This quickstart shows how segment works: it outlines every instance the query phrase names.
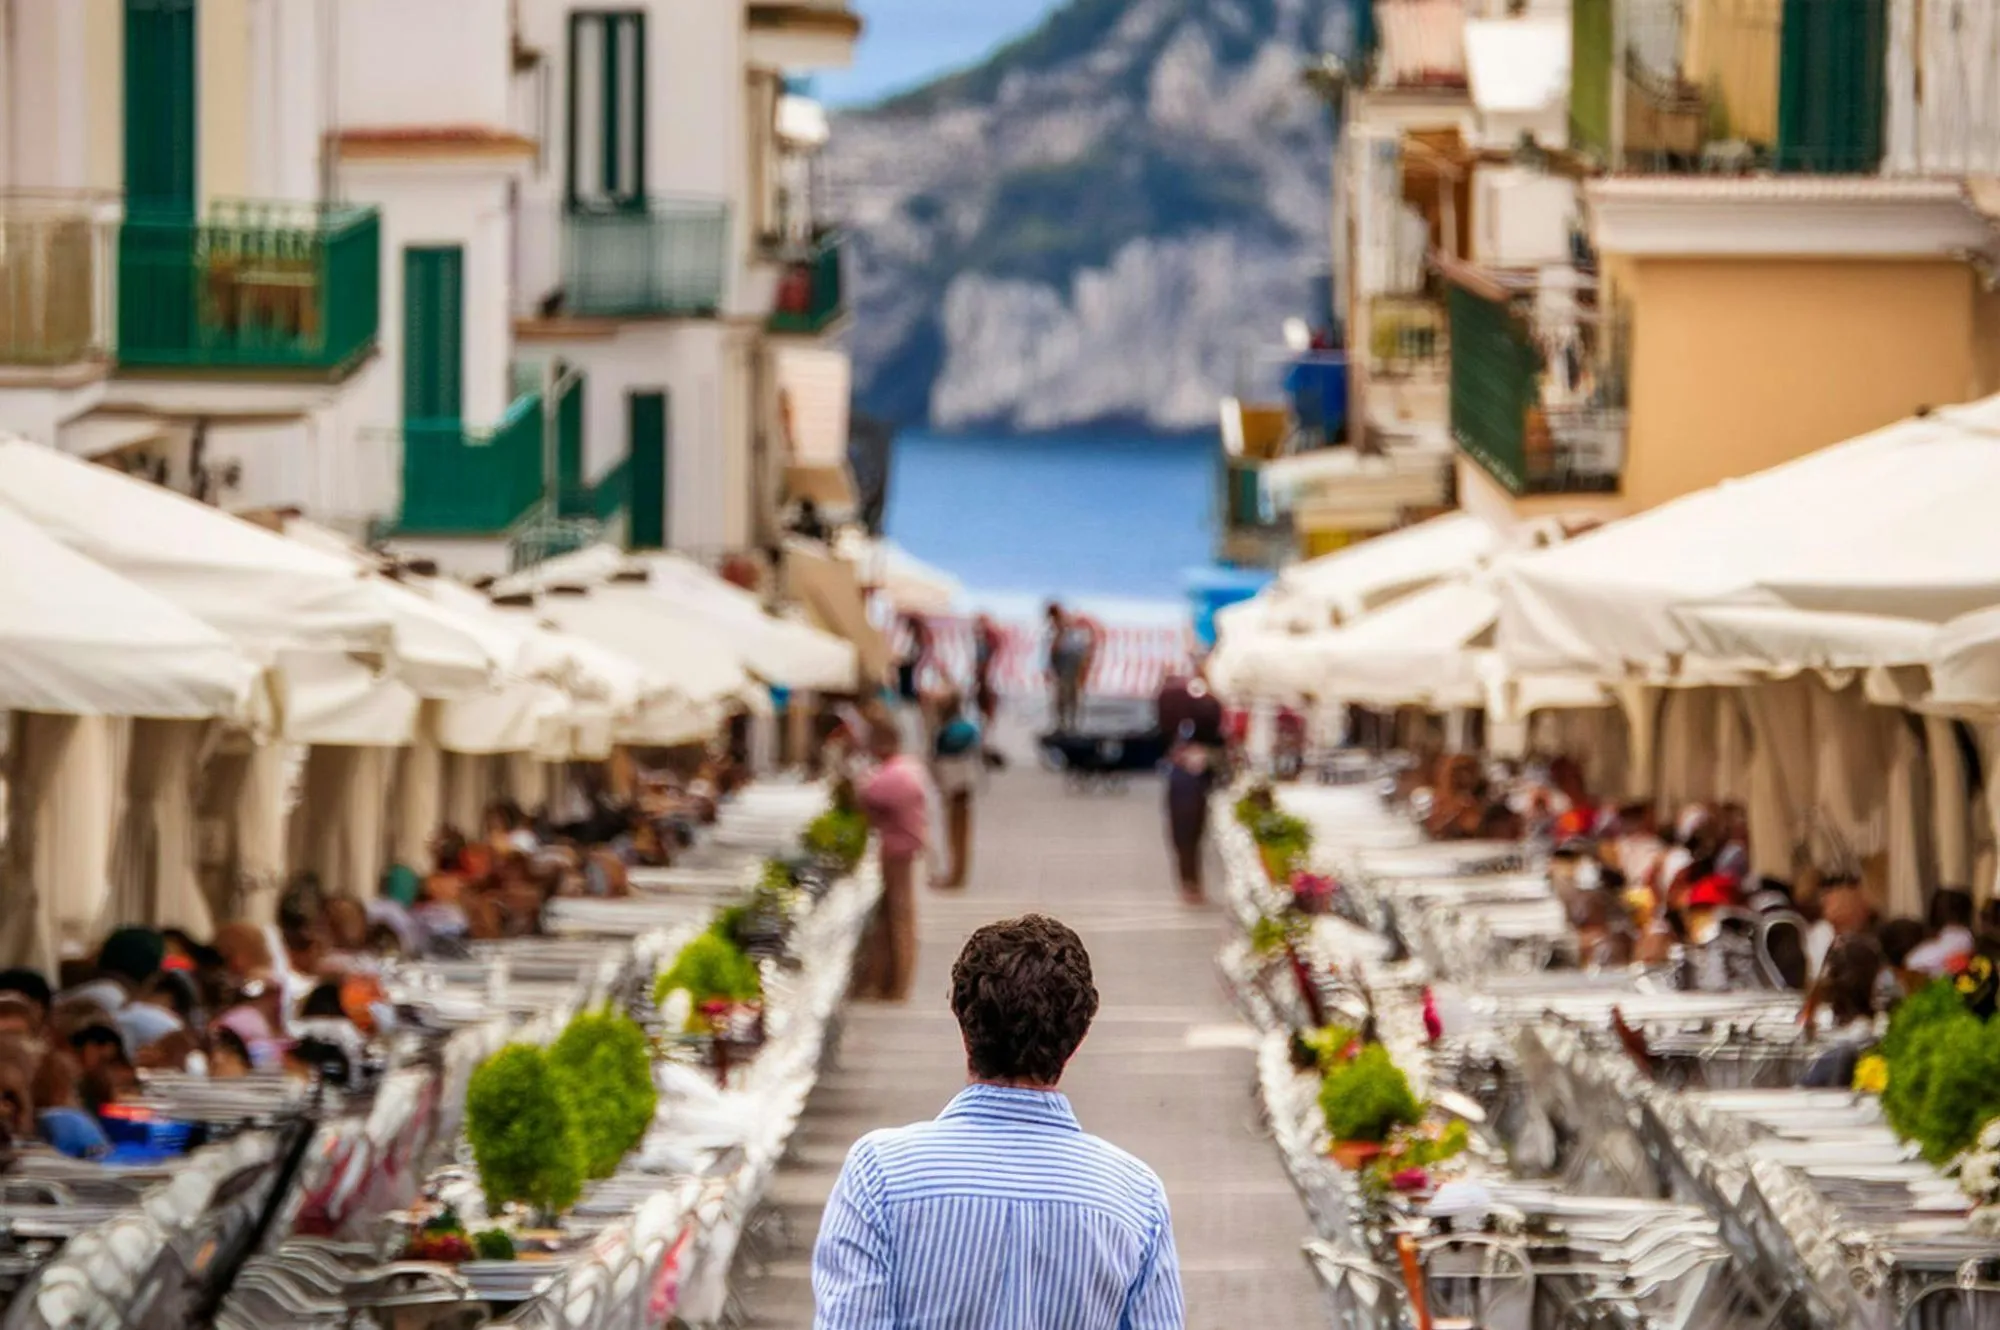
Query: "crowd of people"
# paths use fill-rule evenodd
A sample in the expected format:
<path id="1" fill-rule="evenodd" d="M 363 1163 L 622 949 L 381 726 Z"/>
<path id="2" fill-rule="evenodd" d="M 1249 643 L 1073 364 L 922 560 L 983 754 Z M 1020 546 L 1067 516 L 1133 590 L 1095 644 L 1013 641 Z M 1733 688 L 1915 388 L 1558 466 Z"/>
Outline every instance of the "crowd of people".
<path id="1" fill-rule="evenodd" d="M 84 961 L 65 963 L 57 975 L 23 967 L 0 972 L 0 1150 L 10 1153 L 33 1142 L 75 1158 L 126 1162 L 153 1156 L 167 1147 L 142 1127 L 146 1115 L 133 1104 L 145 1075 L 176 1073 L 227 1079 L 263 1075 L 346 1084 L 366 1062 L 370 1043 L 398 1020 L 383 983 L 384 965 L 401 959 L 462 954 L 468 943 L 539 933 L 548 901 L 558 896 L 624 896 L 632 867 L 668 864 L 744 776 L 728 756 L 711 755 L 689 774 L 642 773 L 630 797 L 616 798 L 601 784 L 578 794 L 567 809 L 527 812 L 508 799 L 492 803 L 475 835 L 447 825 L 432 838 L 429 864 L 389 868 L 377 898 L 366 902 L 327 893 L 312 873 L 299 873 L 282 890 L 272 924 L 226 921 L 204 940 L 173 929 L 119 927 Z"/>
<path id="2" fill-rule="evenodd" d="M 1653 801 L 1617 802 L 1591 798 L 1577 764 L 1563 757 L 1544 763 L 1500 763 L 1451 754 L 1405 776 L 1405 792 L 1416 796 L 1428 832 L 1438 839 L 1509 839 L 1549 854 L 1554 885 L 1576 934 L 1578 961 L 1591 968 L 1643 964 L 1674 966 L 1686 987 L 1720 990 L 1757 984 L 1773 969 L 1784 984 L 1805 993 L 1804 1018 L 1826 1041 L 1807 1078 L 1813 1085 L 1846 1086 L 1859 1051 L 1875 1040 L 1877 1020 L 1907 995 L 1938 978 L 2000 970 L 2000 900 L 1978 908 L 1970 891 L 1951 885 L 1932 892 L 1926 917 L 1888 916 L 1860 875 L 1807 872 L 1796 882 L 1751 873 L 1749 817 L 1741 803 L 1691 802 L 1665 823 Z"/>

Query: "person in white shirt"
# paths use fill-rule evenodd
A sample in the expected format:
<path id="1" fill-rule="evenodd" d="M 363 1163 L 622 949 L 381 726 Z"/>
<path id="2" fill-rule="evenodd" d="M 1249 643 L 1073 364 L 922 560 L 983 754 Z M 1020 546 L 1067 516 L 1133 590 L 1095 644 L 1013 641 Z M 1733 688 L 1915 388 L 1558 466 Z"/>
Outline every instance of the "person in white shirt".
<path id="1" fill-rule="evenodd" d="M 1945 888 L 1938 891 L 1932 899 L 1930 912 L 1931 933 L 1927 940 L 1912 950 L 1905 960 L 1905 968 L 1934 978 L 1952 972 L 1956 964 L 1972 954 L 1975 942 L 1972 927 L 1975 907 L 1971 895 L 1963 890 Z"/>

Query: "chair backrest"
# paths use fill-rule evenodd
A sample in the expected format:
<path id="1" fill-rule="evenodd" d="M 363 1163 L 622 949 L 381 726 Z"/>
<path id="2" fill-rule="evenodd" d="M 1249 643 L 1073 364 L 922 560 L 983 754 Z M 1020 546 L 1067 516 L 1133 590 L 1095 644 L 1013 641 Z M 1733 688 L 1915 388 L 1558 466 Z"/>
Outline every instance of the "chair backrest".
<path id="1" fill-rule="evenodd" d="M 1758 960 L 1767 983 L 1774 989 L 1804 990 L 1807 980 L 1806 923 L 1800 915 L 1786 910 L 1764 914 L 1761 918 L 1757 937 Z"/>
<path id="2" fill-rule="evenodd" d="M 1325 1290 L 1332 1315 L 1332 1330 L 1401 1330 L 1405 1323 L 1405 1297 L 1400 1283 L 1363 1254 L 1318 1241 L 1305 1243 L 1304 1255 Z"/>
<path id="3" fill-rule="evenodd" d="M 1531 1330 L 1534 1322 L 1535 1277 L 1526 1247 L 1517 1241 L 1482 1234 L 1448 1235 L 1426 1241 L 1421 1248 L 1427 1301 L 1434 1315 L 1466 1317 L 1483 1330 Z"/>
<path id="4" fill-rule="evenodd" d="M 1923 1290 L 1908 1305 L 1899 1324 L 1900 1330 L 2000 1330 L 2000 1285 L 1982 1281 L 1938 1283 Z"/>

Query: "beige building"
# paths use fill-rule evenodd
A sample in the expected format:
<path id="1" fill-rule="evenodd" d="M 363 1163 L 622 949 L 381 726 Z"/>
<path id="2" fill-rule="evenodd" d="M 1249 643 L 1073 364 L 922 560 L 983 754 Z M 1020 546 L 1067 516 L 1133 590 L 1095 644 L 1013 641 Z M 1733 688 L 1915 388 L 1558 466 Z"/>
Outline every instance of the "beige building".
<path id="1" fill-rule="evenodd" d="M 1964 98 L 1963 68 L 2000 52 L 2000 23 L 1983 22 L 1947 41 L 1907 22 L 1909 5 L 1837 0 L 1804 8 L 1725 0 L 1678 7 L 1659 0 L 1578 0 L 1572 15 L 1571 145 L 1542 168 L 1584 179 L 1575 266 L 1442 265 L 1451 284 L 1451 415 L 1461 504 L 1502 521 L 1553 515 L 1619 517 L 1813 451 L 1929 407 L 1970 399 L 2000 389 L 2000 305 L 1990 290 L 2000 243 L 1976 184 L 2000 148 L 2000 108 Z"/>

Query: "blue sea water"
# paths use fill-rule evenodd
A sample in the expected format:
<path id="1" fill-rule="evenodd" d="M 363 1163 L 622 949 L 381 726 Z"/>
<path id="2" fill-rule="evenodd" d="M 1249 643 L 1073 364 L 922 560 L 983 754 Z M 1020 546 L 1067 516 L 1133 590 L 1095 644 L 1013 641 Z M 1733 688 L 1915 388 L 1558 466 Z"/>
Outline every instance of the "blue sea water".
<path id="1" fill-rule="evenodd" d="M 1213 559 L 1217 445 L 1212 438 L 1069 435 L 1002 437 L 939 435 L 910 431 L 896 439 L 886 524 L 888 535 L 908 551 L 960 578 L 975 605 L 1059 595 L 1083 601 L 1139 602 L 1184 608 L 1184 575 L 1207 564 Z"/>

